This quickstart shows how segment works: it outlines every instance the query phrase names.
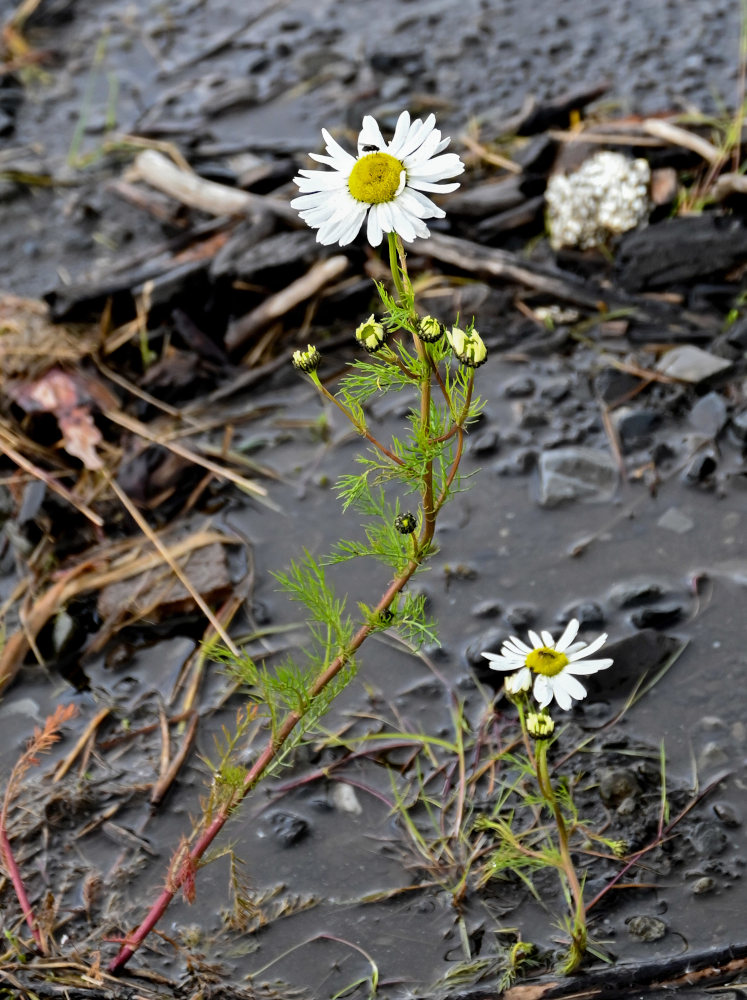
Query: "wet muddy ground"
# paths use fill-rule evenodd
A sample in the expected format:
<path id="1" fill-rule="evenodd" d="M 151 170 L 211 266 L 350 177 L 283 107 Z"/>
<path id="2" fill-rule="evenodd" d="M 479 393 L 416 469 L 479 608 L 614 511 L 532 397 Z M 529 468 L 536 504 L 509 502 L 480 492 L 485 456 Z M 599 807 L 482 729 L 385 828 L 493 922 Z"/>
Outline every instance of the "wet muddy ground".
<path id="1" fill-rule="evenodd" d="M 557 302 L 524 288 L 433 262 L 425 244 L 412 254 L 412 270 L 447 274 L 421 300 L 424 311 L 473 314 L 492 354 L 476 378 L 486 413 L 470 434 L 466 470 L 474 475 L 439 523 L 439 553 L 421 579 L 441 640 L 415 658 L 386 633 L 365 646 L 359 676 L 340 698 L 326 724 L 348 750 L 318 736 L 243 806 L 219 843 L 233 849 L 199 873 L 196 905 L 176 902 L 131 967 L 165 979 L 138 982 L 149 995 L 219 996 L 275 990 L 281 996 L 369 995 L 374 963 L 381 997 L 494 995 L 516 936 L 539 946 L 537 975 L 553 964 L 562 905 L 554 872 L 538 877 L 534 899 L 518 879 L 480 881 L 481 865 L 467 863 L 478 834 L 445 843 L 438 816 L 414 802 L 419 773 L 435 803 L 453 808 L 454 755 L 412 755 L 401 734 L 422 733 L 453 742 L 457 709 L 488 746 L 503 747 L 514 737 L 512 708 L 495 693 L 479 652 L 528 627 L 555 629 L 577 614 L 589 637 L 607 630 L 616 666 L 590 683 L 590 698 L 570 714 L 554 755 L 585 817 L 636 852 L 683 812 L 669 836 L 591 910 L 591 932 L 601 951 L 619 963 L 640 966 L 745 942 L 744 724 L 744 614 L 747 592 L 743 256 L 695 278 L 656 285 L 675 311 L 641 319 L 608 319 L 589 309 L 542 322 L 535 309 Z M 617 114 L 732 106 L 738 66 L 738 11 L 733 3 L 539 4 L 539 17 L 512 3 L 417 3 L 384 5 L 358 4 L 157 5 L 43 3 L 26 37 L 51 55 L 37 76 L 5 75 L 0 92 L 5 146 L 0 155 L 3 238 L 0 285 L 19 296 L 49 296 L 58 311 L 94 323 L 102 305 L 84 298 L 125 258 L 142 264 L 150 250 L 206 221 L 163 199 L 161 217 L 134 206 L 125 171 L 132 158 L 122 133 L 174 142 L 203 174 L 232 184 L 256 169 L 255 191 L 289 197 L 289 181 L 324 124 L 357 128 L 362 112 L 433 111 L 455 138 L 477 117 L 482 141 L 495 139 L 532 94 L 541 106 L 559 93 L 609 80 L 603 106 Z M 214 665 L 201 683 L 195 744 L 163 802 L 153 809 L 149 797 L 162 769 L 163 715 L 178 715 L 181 670 L 194 654 L 205 621 L 172 608 L 163 618 L 116 632 L 100 653 L 71 648 L 40 667 L 29 660 L 0 703 L 2 769 L 8 770 L 31 731 L 61 702 L 79 706 L 63 740 L 26 781 L 14 815 L 17 850 L 35 905 L 49 895 L 56 906 L 55 954 L 87 967 L 141 918 L 209 784 L 216 739 L 243 702 Z M 188 373 L 182 386 L 161 373 L 146 386 L 178 407 L 196 403 L 219 427 L 203 440 L 220 448 L 222 427 L 233 425 L 232 449 L 255 463 L 272 508 L 226 484 L 212 487 L 182 523 L 188 533 L 210 528 L 236 539 L 218 576 L 245 595 L 250 651 L 272 658 L 302 640 L 297 608 L 282 601 L 270 571 L 287 566 L 303 546 L 318 554 L 360 529 L 352 513 L 341 522 L 333 482 L 350 470 L 361 443 L 286 364 L 251 386 L 211 403 L 206 393 L 236 377 L 236 366 Z M 180 308 L 219 344 L 226 324 L 315 259 L 313 241 L 273 268 L 245 264 L 253 288 L 235 290 L 229 268 L 167 292 L 153 314 L 151 347 L 164 352 L 164 327 L 184 355 L 172 310 Z M 331 331 L 321 373 L 332 382 L 353 354 L 338 338 L 372 309 L 369 255 L 351 250 L 351 282 L 318 307 L 309 336 Z M 616 268 L 599 255 L 560 254 L 564 268 L 635 296 L 651 290 L 630 269 L 636 246 L 623 243 Z M 694 344 L 721 363 L 670 382 L 647 378 L 671 345 Z M 485 242 L 555 263 L 534 219 L 530 227 L 492 234 Z M 21 525 L 21 541 L 64 521 L 60 501 L 24 495 L 34 514 Z M 98 711 L 109 708 L 83 761 L 53 784 L 52 773 Z M 354 607 L 388 582 L 356 568 L 336 577 Z M 5 541 L 0 598 L 6 602 L 24 569 L 18 532 Z M 67 609 L 87 644 L 105 616 L 90 596 Z M 382 439 L 400 427 L 403 404 L 374 400 L 371 414 Z M 588 856 L 587 898 L 594 898 L 623 866 Z M 494 786 L 476 782 L 465 829 L 490 812 Z M 483 216 L 463 207 L 452 233 L 475 240 Z M 1 900 L 5 933 L 18 932 L 17 910 L 7 882 Z M 130 530 L 116 505 L 108 505 L 107 533 L 120 538 Z M 472 162 L 462 191 L 493 176 L 488 165 Z M 666 760 L 669 818 L 662 820 L 661 746 Z M 395 807 L 399 798 L 428 847 L 426 854 Z M 135 461 L 126 483 L 131 490 L 154 470 Z M 372 733 L 380 736 L 385 752 L 355 753 Z M 287 320 L 284 345 L 300 334 L 302 311 Z M 184 739 L 186 720 L 171 725 L 172 750 Z M 468 867 L 467 890 L 456 908 L 453 891 Z M 231 884 L 249 904 L 232 909 Z M 145 405 L 131 404 L 140 420 L 154 417 Z M 7 498 L 10 530 L 19 509 Z M 21 976 L 9 953 L 5 971 Z"/>

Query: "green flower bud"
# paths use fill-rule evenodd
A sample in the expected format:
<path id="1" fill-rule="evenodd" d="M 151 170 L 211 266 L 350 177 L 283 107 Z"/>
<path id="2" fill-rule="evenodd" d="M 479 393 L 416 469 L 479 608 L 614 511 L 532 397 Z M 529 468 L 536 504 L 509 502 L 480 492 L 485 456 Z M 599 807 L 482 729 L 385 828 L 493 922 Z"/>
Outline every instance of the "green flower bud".
<path id="1" fill-rule="evenodd" d="M 418 330 L 418 335 L 421 340 L 427 343 L 432 343 L 438 341 L 441 337 L 443 333 L 443 329 L 438 321 L 434 317 L 426 316 L 421 319 Z"/>
<path id="2" fill-rule="evenodd" d="M 384 346 L 386 338 L 386 333 L 382 325 L 374 320 L 373 313 L 369 318 L 357 328 L 355 335 L 356 339 L 361 346 L 370 353 L 374 354 Z"/>
<path id="3" fill-rule="evenodd" d="M 537 740 L 549 738 L 553 734 L 555 727 L 554 722 L 548 714 L 543 711 L 528 713 L 526 720 L 527 729 L 530 736 Z"/>
<path id="4" fill-rule="evenodd" d="M 296 350 L 292 357 L 292 363 L 294 367 L 303 372 L 309 374 L 316 371 L 321 361 L 321 355 L 315 347 L 309 344 L 306 351 Z"/>
<path id="5" fill-rule="evenodd" d="M 417 522 L 415 515 L 409 512 L 395 516 L 394 525 L 397 531 L 404 535 L 410 534 L 416 530 Z"/>
<path id="6" fill-rule="evenodd" d="M 473 329 L 464 330 L 454 325 L 450 331 L 446 331 L 447 338 L 455 355 L 461 363 L 470 367 L 477 368 L 487 360 L 487 348 L 478 333 Z"/>

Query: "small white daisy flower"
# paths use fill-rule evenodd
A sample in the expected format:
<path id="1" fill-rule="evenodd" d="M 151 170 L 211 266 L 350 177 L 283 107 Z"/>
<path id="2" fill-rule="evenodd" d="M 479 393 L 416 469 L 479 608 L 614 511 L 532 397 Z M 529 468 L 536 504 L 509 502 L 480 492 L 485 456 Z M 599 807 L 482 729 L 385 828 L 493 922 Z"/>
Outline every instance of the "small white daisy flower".
<path id="1" fill-rule="evenodd" d="M 531 647 L 513 635 L 502 645 L 500 654 L 482 652 L 483 656 L 490 661 L 490 669 L 515 671 L 506 683 L 512 690 L 529 689 L 534 674 L 533 695 L 541 709 L 545 707 L 554 699 L 563 710 L 569 710 L 574 700 L 582 700 L 588 693 L 575 675 L 589 675 L 609 667 L 613 662 L 611 658 L 591 660 L 584 659 L 598 651 L 608 638 L 604 633 L 588 645 L 582 641 L 574 642 L 579 629 L 579 621 L 572 619 L 556 643 L 549 632 L 543 630 L 539 635 L 533 631 L 528 632 Z"/>
<path id="2" fill-rule="evenodd" d="M 456 153 L 442 153 L 451 139 L 441 139 L 441 132 L 435 128 L 435 116 L 410 121 L 409 112 L 403 111 L 400 115 L 391 141 L 386 144 L 375 118 L 365 115 L 359 136 L 357 158 L 344 150 L 326 130 L 322 129 L 327 155 L 311 153 L 313 159 L 333 167 L 332 171 L 300 170 L 294 181 L 302 194 L 290 203 L 310 227 L 317 229 L 317 241 L 325 245 L 336 243 L 343 246 L 355 239 L 367 215 L 367 239 L 372 246 L 380 245 L 384 233 L 394 232 L 407 242 L 430 235 L 423 219 L 442 218 L 446 214 L 423 193 L 448 193 L 459 187 L 459 183 L 438 183 L 463 173 L 464 165 Z"/>

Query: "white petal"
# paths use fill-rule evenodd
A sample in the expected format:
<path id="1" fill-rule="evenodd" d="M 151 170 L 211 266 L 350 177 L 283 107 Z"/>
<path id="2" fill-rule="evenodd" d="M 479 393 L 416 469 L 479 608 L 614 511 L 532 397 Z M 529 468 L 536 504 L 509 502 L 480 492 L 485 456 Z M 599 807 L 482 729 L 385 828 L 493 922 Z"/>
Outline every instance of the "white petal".
<path id="1" fill-rule="evenodd" d="M 422 161 L 416 160 L 415 156 L 406 158 L 403 162 L 406 168 L 413 176 L 436 180 L 459 175 L 464 172 L 464 164 L 458 155 L 452 153 L 440 155 L 428 160 Z"/>
<path id="2" fill-rule="evenodd" d="M 396 200 L 390 204 L 390 210 L 393 222 L 393 229 L 401 238 L 407 242 L 412 242 L 416 237 L 416 231 L 410 216 L 401 206 Z"/>
<path id="3" fill-rule="evenodd" d="M 424 194 L 408 186 L 403 193 L 413 198 L 422 209 L 418 214 L 423 218 L 440 218 L 445 216 L 445 212 L 433 202 Z"/>
<path id="4" fill-rule="evenodd" d="M 579 627 L 579 621 L 575 618 L 570 620 L 555 647 L 558 652 L 565 652 L 572 643 L 578 633 Z"/>
<path id="5" fill-rule="evenodd" d="M 556 683 L 552 688 L 555 699 L 560 708 L 567 711 L 572 707 L 572 700 L 570 694 L 559 685 Z"/>
<path id="6" fill-rule="evenodd" d="M 384 150 L 386 145 L 378 124 L 372 115 L 368 115 L 363 118 L 363 127 L 358 136 L 358 153 L 359 157 L 363 155 L 367 152 L 364 147 L 369 145 L 373 145 L 379 150 Z"/>
<path id="7" fill-rule="evenodd" d="M 434 183 L 424 180 L 413 179 L 413 180 L 408 179 L 408 183 L 410 187 L 418 190 L 444 194 L 452 192 L 456 190 L 460 187 L 460 183 L 456 182 L 448 184 L 442 184 Z"/>
<path id="8" fill-rule="evenodd" d="M 600 649 L 602 645 L 606 642 L 608 637 L 607 634 L 602 634 L 590 644 L 577 652 L 573 652 L 569 657 L 573 661 L 590 655 Z"/>
<path id="9" fill-rule="evenodd" d="M 576 700 L 580 700 L 586 697 L 587 692 L 583 685 L 574 677 L 566 671 L 564 671 L 553 677 L 555 694 L 556 699 L 561 706 L 567 709 L 571 705 L 562 705 L 559 695 L 561 692 Z"/>
<path id="10" fill-rule="evenodd" d="M 399 151 L 409 131 L 410 123 L 410 117 L 408 111 L 403 111 L 398 118 L 393 137 L 386 151 L 396 158 L 400 158 Z"/>
<path id="11" fill-rule="evenodd" d="M 372 206 L 368 214 L 367 229 L 367 237 L 368 241 L 371 246 L 379 246 L 382 241 L 383 233 L 378 221 L 378 213 L 376 210 L 377 206 Z"/>
<path id="12" fill-rule="evenodd" d="M 327 205 L 336 206 L 336 199 L 327 192 L 311 192 L 313 193 L 303 194 L 291 200 L 290 205 L 295 209 L 302 210 L 318 208 Z"/>
<path id="13" fill-rule="evenodd" d="M 355 158 L 342 147 L 330 134 L 326 129 L 322 129 L 322 135 L 325 141 L 327 153 L 336 160 L 346 163 L 350 163 L 351 169 L 355 162 Z"/>
<path id="14" fill-rule="evenodd" d="M 553 688 L 548 677 L 544 675 L 537 675 L 534 684 L 533 694 L 540 708 L 544 708 L 551 703 L 553 696 Z"/>
<path id="15" fill-rule="evenodd" d="M 489 660 L 490 669 L 505 671 L 515 671 L 518 665 L 516 662 L 494 654 L 483 653 L 482 655 Z"/>
<path id="16" fill-rule="evenodd" d="M 578 661 L 571 662 L 564 668 L 564 672 L 574 675 L 589 675 L 608 668 L 613 664 L 613 659 L 599 659 L 601 660 Z"/>
<path id="17" fill-rule="evenodd" d="M 554 642 L 553 636 L 547 631 L 543 630 L 540 634 L 542 639 L 542 644 L 547 647 L 552 647 Z"/>
<path id="18" fill-rule="evenodd" d="M 426 137 L 421 146 L 416 150 L 407 156 L 408 164 L 415 165 L 419 163 L 425 163 L 435 152 L 439 144 L 441 138 L 441 134 L 440 130 L 434 128 Z"/>
<path id="19" fill-rule="evenodd" d="M 308 171 L 309 176 L 300 176 L 293 179 L 301 192 L 320 191 L 326 191 L 344 188 L 348 185 L 345 177 L 339 173 L 316 171 Z"/>
<path id="20" fill-rule="evenodd" d="M 411 124 L 408 135 L 399 152 L 398 158 L 402 159 L 410 154 L 420 146 L 435 125 L 435 115 L 430 115 L 424 123 L 418 118 Z"/>
<path id="21" fill-rule="evenodd" d="M 528 635 L 529 639 L 532 644 L 533 649 L 537 649 L 542 648 L 544 644 L 541 638 L 537 633 L 532 630 L 528 630 Z"/>
<path id="22" fill-rule="evenodd" d="M 532 652 L 532 648 L 516 637 L 512 635 L 503 643 L 504 647 L 508 646 L 515 650 L 520 654 L 526 655 Z"/>

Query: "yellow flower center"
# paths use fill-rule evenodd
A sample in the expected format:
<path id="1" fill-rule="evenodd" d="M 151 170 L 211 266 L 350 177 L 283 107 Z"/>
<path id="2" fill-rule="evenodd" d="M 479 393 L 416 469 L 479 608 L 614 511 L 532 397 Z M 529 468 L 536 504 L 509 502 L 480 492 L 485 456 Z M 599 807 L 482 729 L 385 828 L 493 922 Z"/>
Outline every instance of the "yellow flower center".
<path id="1" fill-rule="evenodd" d="M 355 200 L 370 204 L 375 204 L 392 201 L 404 185 L 404 169 L 401 162 L 387 153 L 377 152 L 361 157 L 353 167 L 348 182 L 349 190 Z"/>
<path id="2" fill-rule="evenodd" d="M 542 647 L 534 650 L 526 657 L 526 665 L 532 672 L 548 676 L 554 676 L 561 672 L 570 661 L 565 654 L 556 650 L 546 647 Z"/>

